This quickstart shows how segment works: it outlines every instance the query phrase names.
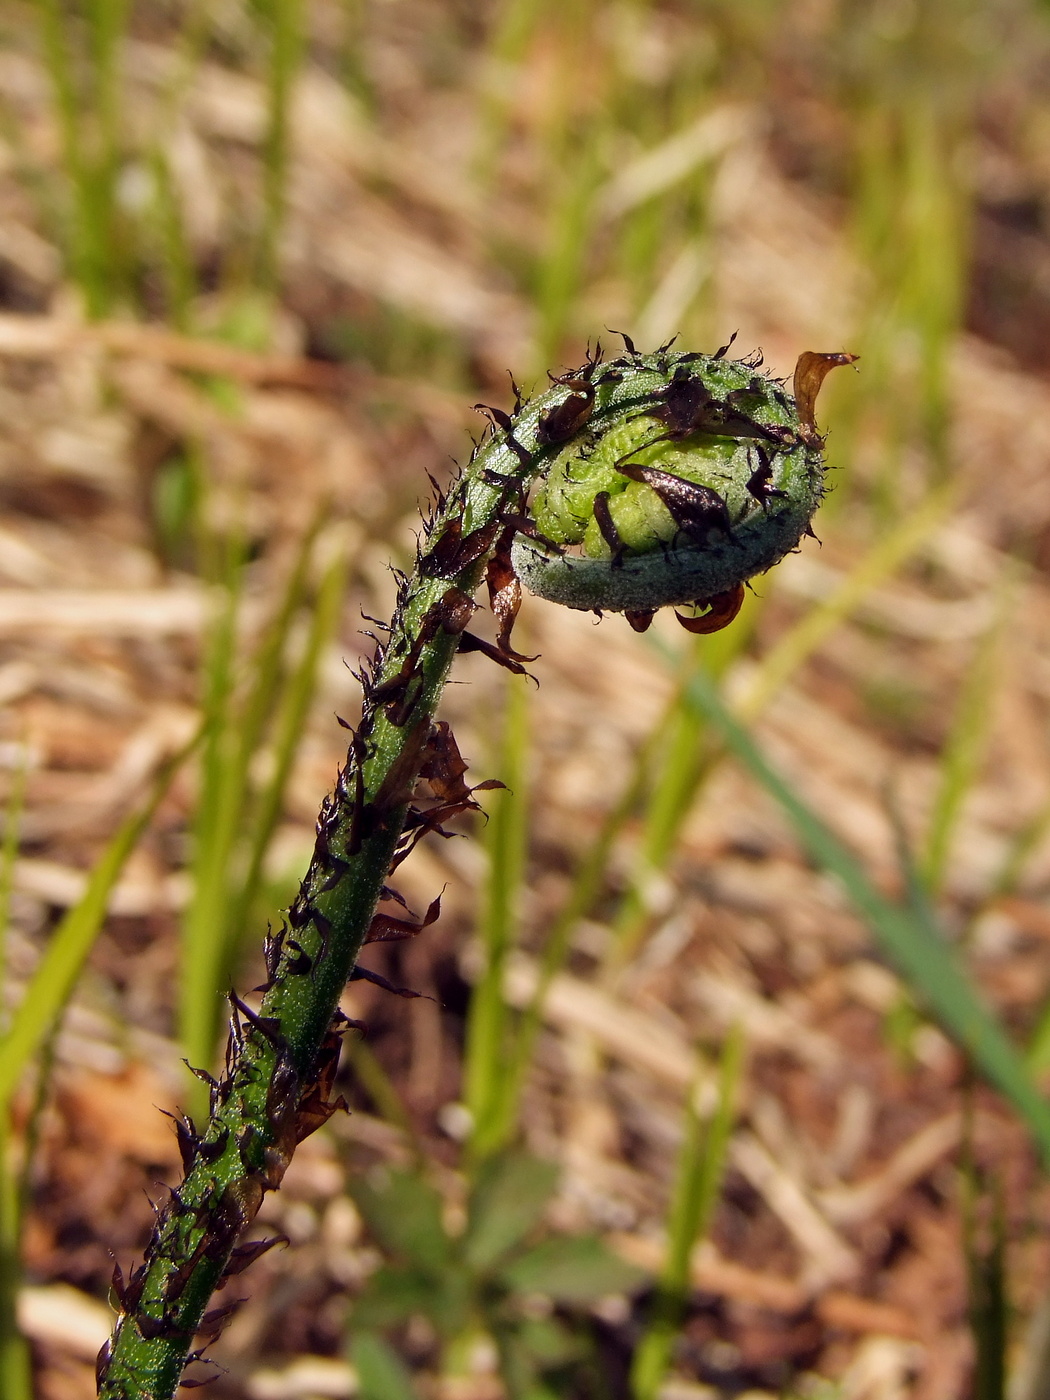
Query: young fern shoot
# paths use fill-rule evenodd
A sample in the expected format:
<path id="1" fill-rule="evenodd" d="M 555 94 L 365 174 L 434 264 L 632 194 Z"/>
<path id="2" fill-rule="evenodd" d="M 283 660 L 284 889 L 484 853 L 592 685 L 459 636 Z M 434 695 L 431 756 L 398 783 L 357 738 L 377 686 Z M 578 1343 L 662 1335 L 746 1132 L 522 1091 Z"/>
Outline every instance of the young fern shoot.
<path id="1" fill-rule="evenodd" d="M 641 631 L 663 605 L 693 605 L 695 615 L 677 614 L 688 631 L 712 632 L 732 621 L 748 578 L 768 568 L 799 544 L 824 493 L 823 441 L 814 425 L 813 404 L 824 374 L 853 355 L 806 353 L 798 360 L 792 394 L 750 360 L 661 350 L 642 355 L 625 336 L 625 354 L 605 361 L 599 347 L 579 370 L 553 378 L 547 391 L 509 412 L 486 408 L 492 428 L 447 493 L 439 491 L 422 531 L 413 572 L 401 576 L 390 630 L 362 677 L 363 709 L 334 791 L 322 804 L 313 859 L 283 927 L 265 941 L 268 976 L 257 1012 L 234 995 L 224 1075 L 210 1084 L 210 1121 L 200 1130 L 188 1118 L 176 1122 L 185 1175 L 161 1208 L 143 1262 L 126 1281 L 113 1271 L 120 1317 L 98 1363 L 99 1395 L 106 1400 L 171 1400 L 186 1366 L 220 1330 L 229 1308 L 206 1310 L 211 1295 L 272 1243 L 236 1244 L 267 1192 L 278 1187 L 296 1146 L 341 1106 L 331 1095 L 345 1021 L 337 1007 L 348 978 L 368 975 L 354 966 L 364 943 L 412 936 L 438 916 L 437 899 L 421 923 L 375 910 L 381 901 L 399 898 L 387 881 L 421 837 L 475 804 L 452 733 L 434 714 L 455 653 L 477 649 L 519 674 L 528 660 L 510 646 L 522 580 L 531 591 L 571 608 L 621 612 Z M 495 645 L 468 631 L 483 578 L 499 628 Z M 433 798 L 423 806 L 416 789 L 426 783 Z"/>

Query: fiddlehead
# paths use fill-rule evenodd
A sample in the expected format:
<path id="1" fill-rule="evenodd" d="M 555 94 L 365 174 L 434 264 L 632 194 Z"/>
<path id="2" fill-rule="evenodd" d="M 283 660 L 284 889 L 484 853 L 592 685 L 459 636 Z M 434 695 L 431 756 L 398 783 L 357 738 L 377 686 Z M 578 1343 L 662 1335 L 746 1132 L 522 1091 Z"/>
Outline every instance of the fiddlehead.
<path id="1" fill-rule="evenodd" d="M 339 1106 L 331 1097 L 344 1021 L 336 1007 L 365 942 L 414 936 L 438 915 L 437 900 L 419 924 L 376 906 L 398 896 L 387 881 L 421 836 L 475 805 L 451 731 L 433 716 L 456 651 L 479 650 L 518 673 L 527 661 L 510 647 L 522 579 L 535 592 L 572 607 L 624 612 L 638 628 L 663 604 L 702 603 L 707 613 L 684 624 L 708 632 L 730 621 L 745 581 L 798 544 L 823 493 L 822 443 L 813 420 L 813 400 L 825 372 L 851 355 L 801 356 L 792 397 L 753 362 L 669 351 L 640 356 L 626 337 L 626 354 L 607 362 L 596 352 L 578 371 L 557 377 L 546 392 L 513 410 L 487 409 L 492 429 L 448 492 L 439 491 L 424 524 L 413 572 L 400 577 L 396 613 L 362 677 L 363 711 L 334 790 L 321 807 L 314 856 L 282 929 L 266 940 L 267 979 L 257 1011 L 234 996 L 225 1073 L 211 1084 L 211 1119 L 201 1130 L 186 1119 L 176 1124 L 186 1175 L 159 1213 L 143 1264 L 127 1281 L 114 1274 L 120 1314 L 113 1339 L 99 1358 L 99 1394 L 107 1400 L 171 1400 L 196 1336 L 215 1332 L 227 1310 L 204 1313 L 211 1294 L 266 1246 L 236 1244 L 267 1191 L 278 1188 L 295 1147 Z M 499 624 L 495 645 L 467 630 L 483 577 Z"/>
<path id="2" fill-rule="evenodd" d="M 647 356 L 632 353 L 597 372 L 588 365 L 594 402 L 587 423 L 579 425 L 545 469 L 531 505 L 536 537 L 520 536 L 512 551 L 515 570 L 531 591 L 568 607 L 623 612 L 640 628 L 660 606 L 693 603 L 711 608 L 706 618 L 681 620 L 694 631 L 712 631 L 730 619 L 745 580 L 773 565 L 800 542 L 824 493 L 823 443 L 813 420 L 813 399 L 824 373 L 854 356 L 806 354 L 798 361 L 793 398 L 751 360 L 662 352 Z"/>

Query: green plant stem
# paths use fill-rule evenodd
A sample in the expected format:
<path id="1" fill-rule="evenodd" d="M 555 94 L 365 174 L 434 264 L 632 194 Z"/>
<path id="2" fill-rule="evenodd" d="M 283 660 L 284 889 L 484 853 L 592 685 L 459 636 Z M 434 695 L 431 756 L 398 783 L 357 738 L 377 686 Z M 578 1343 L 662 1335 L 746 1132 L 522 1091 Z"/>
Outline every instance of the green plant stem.
<path id="1" fill-rule="evenodd" d="M 314 858 L 289 913 L 289 926 L 266 941 L 270 979 L 257 1014 L 235 1001 L 225 1076 L 212 1090 L 210 1120 L 199 1136 L 190 1124 L 181 1125 L 187 1174 L 161 1212 L 142 1266 L 125 1289 L 122 1314 L 101 1369 L 101 1400 L 172 1400 L 211 1293 L 225 1277 L 239 1232 L 254 1218 L 265 1191 L 278 1187 L 295 1145 L 328 1116 L 327 1088 L 337 1060 L 340 1022 L 334 1019 L 341 993 L 364 943 L 405 829 L 412 791 L 432 732 L 432 719 L 481 579 L 505 521 L 544 462 L 545 449 L 537 438 L 538 419 L 566 399 L 566 390 L 557 384 L 522 408 L 514 422 L 515 451 L 501 432 L 488 439 L 425 526 L 415 570 L 402 581 L 388 639 L 365 678 L 362 717 L 334 793 L 322 806 Z M 631 409 L 661 381 L 648 370 L 614 385 L 592 417 L 593 428 Z"/>
<path id="2" fill-rule="evenodd" d="M 513 671 L 525 670 L 507 643 L 520 589 L 514 571 L 554 589 L 559 600 L 581 610 L 637 608 L 632 620 L 647 626 L 654 610 L 668 601 L 701 599 L 716 614 L 739 597 L 745 577 L 769 566 L 794 545 L 823 493 L 822 458 L 803 417 L 771 393 L 762 410 L 774 417 L 787 450 L 773 457 L 792 507 L 774 515 L 742 503 L 748 517 L 733 530 L 737 549 L 663 549 L 649 534 L 634 565 L 566 555 L 520 516 L 534 480 L 548 462 L 569 464 L 584 422 L 592 449 L 610 454 L 604 470 L 615 472 L 632 443 L 661 460 L 667 435 L 652 436 L 642 419 L 682 415 L 681 385 L 704 391 L 703 407 L 712 395 L 686 368 L 702 360 L 713 385 L 738 385 L 745 372 L 714 357 L 641 355 L 629 345 L 596 379 L 597 357 L 509 415 L 492 409 L 493 431 L 424 524 L 412 575 L 400 575 L 395 615 L 362 680 L 363 710 L 334 793 L 321 805 L 314 856 L 284 926 L 264 944 L 269 975 L 258 1012 L 234 998 L 224 1077 L 211 1085 L 210 1121 L 200 1134 L 188 1119 L 177 1123 L 186 1176 L 159 1215 L 145 1258 L 126 1286 L 116 1281 L 122 1316 L 99 1365 L 101 1400 L 171 1400 L 196 1334 L 216 1331 L 204 1314 L 211 1292 L 254 1257 L 255 1245 L 233 1258 L 238 1235 L 255 1217 L 266 1191 L 278 1188 L 297 1143 L 322 1124 L 338 1105 L 329 1100 L 345 1019 L 337 1014 L 339 999 L 366 940 L 391 937 L 391 918 L 372 923 L 389 876 L 423 834 L 474 803 L 462 780 L 463 764 L 448 731 L 433 724 L 437 703 L 474 608 L 473 595 L 486 574 L 500 626 L 497 646 L 469 637 L 469 649 L 481 649 Z M 566 544 L 578 543 L 587 527 L 577 510 L 562 511 L 548 470 L 544 506 Z M 423 774 L 438 802 L 428 813 L 411 805 L 416 781 Z M 601 471 L 583 479 L 583 510 L 600 495 Z M 393 936 L 419 930 L 395 919 Z M 530 545 L 520 557 L 513 541 L 519 535 Z M 654 467 L 658 485 L 669 475 Z"/>

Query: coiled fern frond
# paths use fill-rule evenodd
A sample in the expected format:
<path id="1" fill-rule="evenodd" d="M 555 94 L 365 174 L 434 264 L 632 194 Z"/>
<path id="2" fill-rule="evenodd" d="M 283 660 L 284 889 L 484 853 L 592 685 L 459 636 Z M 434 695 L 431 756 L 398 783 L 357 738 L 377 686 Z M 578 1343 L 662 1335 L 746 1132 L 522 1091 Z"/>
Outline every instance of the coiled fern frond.
<path id="1" fill-rule="evenodd" d="M 228 1310 L 207 1310 L 212 1293 L 268 1246 L 236 1243 L 268 1191 L 278 1188 L 296 1146 L 340 1106 L 331 1096 L 345 1020 L 336 1008 L 347 979 L 366 975 L 355 963 L 366 942 L 411 937 L 438 917 L 438 899 L 419 923 L 405 917 L 390 879 L 420 838 L 476 804 L 450 727 L 434 717 L 455 653 L 478 649 L 517 673 L 529 661 L 511 647 L 522 582 L 534 593 L 573 608 L 620 612 L 641 631 L 660 607 L 694 605 L 678 617 L 691 632 L 710 632 L 728 624 L 740 606 L 745 582 L 798 546 L 824 493 L 823 443 L 814 421 L 814 402 L 825 373 L 854 356 L 808 353 L 800 357 L 791 389 L 760 371 L 758 359 L 661 350 L 641 355 L 625 336 L 625 353 L 606 361 L 598 348 L 579 369 L 553 378 L 547 391 L 509 411 L 484 407 L 492 427 L 457 480 L 436 497 L 424 524 L 413 572 L 400 576 L 396 611 L 361 679 L 363 710 L 333 792 L 322 804 L 313 859 L 281 930 L 266 938 L 267 979 L 257 1011 L 234 996 L 224 1075 L 213 1081 L 208 1124 L 176 1122 L 185 1175 L 161 1210 L 142 1265 L 126 1280 L 113 1274 L 120 1313 L 112 1340 L 98 1358 L 99 1395 L 106 1400 L 171 1400 L 196 1343 L 216 1335 Z M 471 633 L 474 597 L 484 580 L 498 624 L 495 644 Z"/>

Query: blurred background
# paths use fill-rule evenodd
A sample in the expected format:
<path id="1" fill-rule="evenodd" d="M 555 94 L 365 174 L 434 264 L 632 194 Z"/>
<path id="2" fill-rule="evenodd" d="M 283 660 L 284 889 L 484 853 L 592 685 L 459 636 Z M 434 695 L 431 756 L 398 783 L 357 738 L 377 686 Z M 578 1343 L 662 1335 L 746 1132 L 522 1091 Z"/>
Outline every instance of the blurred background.
<path id="1" fill-rule="evenodd" d="M 413 553 L 418 504 L 483 430 L 473 403 L 513 404 L 508 370 L 528 392 L 625 331 L 640 346 L 761 352 L 778 376 L 805 350 L 858 352 L 820 398 L 834 488 L 803 551 L 761 581 L 733 629 L 693 641 L 661 617 L 649 635 L 526 599 L 515 644 L 538 659 L 536 689 L 475 655 L 458 660 L 444 707 L 475 781 L 500 776 L 511 790 L 483 795 L 489 820 L 420 846 L 398 879 L 418 915 L 443 888 L 441 921 L 411 942 L 367 950 L 366 965 L 424 996 L 409 1001 L 354 983 L 343 1008 L 370 1030 L 347 1044 L 340 1085 L 353 1107 L 304 1144 L 254 1234 L 286 1236 L 227 1291 L 246 1299 L 210 1352 L 221 1400 L 807 1397 L 829 1400 L 1038 1400 L 1050 1393 L 1048 1112 L 1037 1089 L 1050 1064 L 1050 8 L 1033 0 L 447 0 L 6 0 L 0 12 L 0 919 L 0 1372 L 5 1400 L 88 1400 L 114 1258 L 127 1273 L 180 1158 L 166 1108 L 201 1112 L 201 1088 L 183 1064 L 217 1065 L 229 988 L 261 981 L 261 935 L 293 895 L 345 743 L 333 715 L 356 718 L 358 665 Z M 730 758 L 697 684 L 742 725 Z"/>

